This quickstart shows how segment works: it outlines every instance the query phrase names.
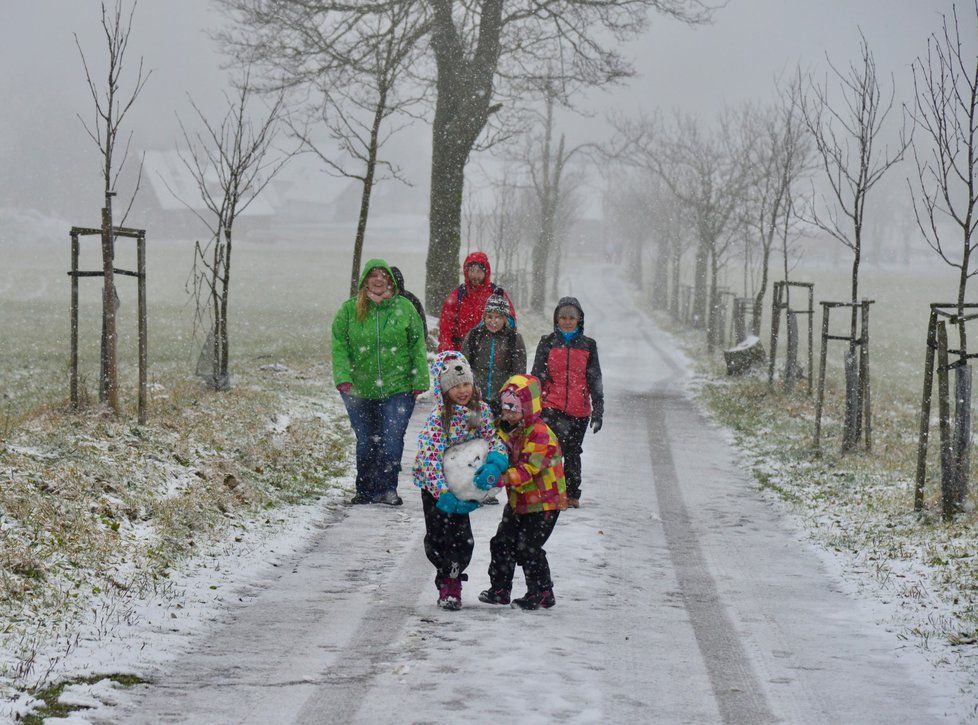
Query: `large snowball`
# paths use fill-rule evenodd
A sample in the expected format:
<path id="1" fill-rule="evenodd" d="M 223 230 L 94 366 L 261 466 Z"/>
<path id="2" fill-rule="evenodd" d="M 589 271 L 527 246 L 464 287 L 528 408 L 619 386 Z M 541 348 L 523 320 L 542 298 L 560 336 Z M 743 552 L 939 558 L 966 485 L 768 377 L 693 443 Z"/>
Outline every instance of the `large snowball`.
<path id="1" fill-rule="evenodd" d="M 489 443 L 480 437 L 472 440 L 449 447 L 445 452 L 443 458 L 443 470 L 447 485 L 450 491 L 461 500 L 468 500 L 481 501 L 490 496 L 495 496 L 501 490 L 495 486 L 487 492 L 479 489 L 474 485 L 473 480 L 476 470 L 482 465 L 489 450 Z"/>

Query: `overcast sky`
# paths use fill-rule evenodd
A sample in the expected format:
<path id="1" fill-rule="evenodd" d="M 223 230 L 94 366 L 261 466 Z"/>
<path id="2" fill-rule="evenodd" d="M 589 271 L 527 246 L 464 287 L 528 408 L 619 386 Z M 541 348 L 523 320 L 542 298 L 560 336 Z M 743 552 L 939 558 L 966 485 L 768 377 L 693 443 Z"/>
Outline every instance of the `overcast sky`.
<path id="1" fill-rule="evenodd" d="M 627 111 L 680 108 L 709 117 L 725 103 L 771 97 L 774 75 L 799 63 L 815 70 L 824 69 L 825 53 L 843 65 L 858 48 L 857 26 L 862 28 L 876 56 L 880 72 L 895 74 L 899 88 L 906 92 L 910 62 L 925 49 L 926 36 L 940 27 L 940 14 L 951 10 L 950 0 L 731 0 L 710 26 L 694 28 L 654 15 L 649 32 L 627 48 L 639 74 L 628 86 L 591 94 L 582 104 L 594 114 L 590 119 L 564 119 L 570 136 L 589 141 L 606 133 L 602 115 L 613 108 Z M 93 65 L 100 65 L 104 51 L 96 0 L 3 0 L 0 4 L 0 110 L 0 206 L 5 202 L 4 189 L 32 174 L 32 161 L 60 153 L 75 166 L 71 150 L 89 143 L 75 113 L 90 114 L 90 104 L 72 34 L 76 32 Z M 179 131 L 173 111 L 188 119 L 187 92 L 207 110 L 215 108 L 226 79 L 221 59 L 208 35 L 223 21 L 206 0 L 142 0 L 137 8 L 130 54 L 143 56 L 153 75 L 131 116 L 136 145 L 149 148 L 174 148 Z M 424 158 L 415 151 L 431 132 L 420 124 L 403 139 L 415 159 Z M 414 168 L 417 183 L 426 186 L 425 169 Z M 978 31 L 971 30 L 972 49 Z M 78 170 L 65 168 L 65 177 Z M 43 191 L 37 205 L 44 207 Z"/>

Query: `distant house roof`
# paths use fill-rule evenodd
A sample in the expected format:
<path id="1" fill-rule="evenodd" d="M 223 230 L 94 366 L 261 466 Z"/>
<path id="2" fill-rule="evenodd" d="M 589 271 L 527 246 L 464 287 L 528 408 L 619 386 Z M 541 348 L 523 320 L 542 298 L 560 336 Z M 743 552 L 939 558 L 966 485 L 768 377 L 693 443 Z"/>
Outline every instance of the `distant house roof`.
<path id="1" fill-rule="evenodd" d="M 178 151 L 147 150 L 143 162 L 143 175 L 149 182 L 160 208 L 169 211 L 183 210 L 188 208 L 200 212 L 206 209 L 196 182 Z M 242 212 L 242 216 L 272 216 L 278 203 L 277 195 L 269 184 Z M 216 176 L 212 171 L 204 176 L 208 189 L 213 191 L 217 184 Z"/>

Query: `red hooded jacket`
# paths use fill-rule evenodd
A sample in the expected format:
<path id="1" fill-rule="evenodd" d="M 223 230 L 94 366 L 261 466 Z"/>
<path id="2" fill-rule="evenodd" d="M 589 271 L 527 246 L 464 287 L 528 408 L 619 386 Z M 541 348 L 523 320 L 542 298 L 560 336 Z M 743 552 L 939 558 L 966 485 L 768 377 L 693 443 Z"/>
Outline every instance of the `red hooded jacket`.
<path id="1" fill-rule="evenodd" d="M 439 326 L 439 352 L 450 350 L 460 350 L 466 334 L 482 320 L 486 301 L 494 292 L 505 297 L 509 305 L 511 315 L 515 322 L 516 314 L 512 302 L 503 290 L 491 282 L 491 268 L 487 256 L 484 252 L 478 251 L 470 254 L 465 258 L 462 269 L 464 282 L 447 296 L 442 307 Z M 485 267 L 486 272 L 484 282 L 477 287 L 470 285 L 466 273 L 466 268 L 474 262 Z"/>

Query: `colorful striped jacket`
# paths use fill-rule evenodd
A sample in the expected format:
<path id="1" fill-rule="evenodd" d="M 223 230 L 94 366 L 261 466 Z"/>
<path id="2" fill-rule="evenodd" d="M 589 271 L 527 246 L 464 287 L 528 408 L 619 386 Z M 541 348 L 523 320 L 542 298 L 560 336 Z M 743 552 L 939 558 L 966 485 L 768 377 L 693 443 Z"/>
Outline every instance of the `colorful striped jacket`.
<path id="1" fill-rule="evenodd" d="M 522 423 L 508 432 L 500 425 L 500 436 L 506 445 L 509 453 L 509 467 L 502 478 L 507 488 L 509 504 L 517 515 L 546 511 L 567 509 L 567 499 L 562 454 L 557 437 L 542 419 L 541 387 L 538 379 L 528 375 L 513 375 L 501 390 L 513 390 L 520 400 L 525 414 Z"/>

